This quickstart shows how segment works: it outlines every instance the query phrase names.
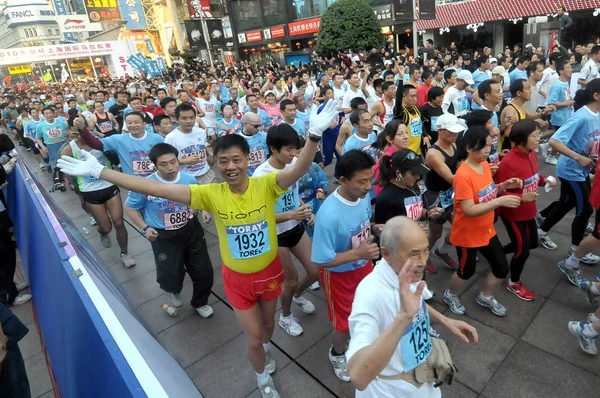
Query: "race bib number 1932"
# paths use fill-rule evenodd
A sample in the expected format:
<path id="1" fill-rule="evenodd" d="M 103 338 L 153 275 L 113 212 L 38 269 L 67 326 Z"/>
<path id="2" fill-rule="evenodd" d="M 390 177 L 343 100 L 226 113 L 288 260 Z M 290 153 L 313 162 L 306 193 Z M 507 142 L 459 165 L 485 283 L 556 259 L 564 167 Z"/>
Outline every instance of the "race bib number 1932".
<path id="1" fill-rule="evenodd" d="M 230 226 L 225 227 L 229 247 L 233 259 L 246 259 L 255 257 L 267 253 L 270 249 L 270 243 L 268 231 L 268 222 L 265 220 L 250 224 Z"/>

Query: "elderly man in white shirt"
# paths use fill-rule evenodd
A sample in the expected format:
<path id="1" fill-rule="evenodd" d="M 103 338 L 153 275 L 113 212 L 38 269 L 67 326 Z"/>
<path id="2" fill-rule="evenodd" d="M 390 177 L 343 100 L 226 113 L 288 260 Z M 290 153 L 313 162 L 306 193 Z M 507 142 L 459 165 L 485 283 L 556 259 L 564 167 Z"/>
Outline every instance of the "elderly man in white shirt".
<path id="1" fill-rule="evenodd" d="M 349 321 L 351 340 L 346 353 L 351 380 L 357 389 L 356 397 L 380 398 L 385 397 L 404 398 L 441 398 L 441 391 L 431 382 L 424 383 L 419 388 L 397 376 L 414 369 L 426 360 L 431 352 L 432 346 L 429 330 L 430 321 L 438 322 L 462 340 L 474 344 L 478 341 L 477 331 L 465 322 L 447 318 L 424 302 L 431 294 L 422 280 L 429 253 L 427 236 L 420 226 L 406 217 L 395 217 L 386 222 L 381 235 L 381 250 L 383 258 L 369 275 L 363 279 L 357 288 Z"/>

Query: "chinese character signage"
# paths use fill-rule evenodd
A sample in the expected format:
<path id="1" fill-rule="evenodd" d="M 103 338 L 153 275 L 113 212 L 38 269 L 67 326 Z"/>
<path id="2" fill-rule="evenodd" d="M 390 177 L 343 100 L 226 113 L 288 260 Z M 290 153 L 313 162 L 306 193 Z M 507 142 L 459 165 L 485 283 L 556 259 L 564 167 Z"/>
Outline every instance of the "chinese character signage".
<path id="1" fill-rule="evenodd" d="M 291 36 L 303 35 L 305 34 L 316 33 L 319 31 L 320 21 L 320 17 L 316 17 L 318 18 L 314 18 L 293 22 L 288 24 L 289 34 Z"/>
<path id="2" fill-rule="evenodd" d="M 127 63 L 128 63 L 136 70 L 144 70 L 145 65 L 145 61 L 140 61 L 136 56 L 132 55 L 127 59 Z"/>
<path id="3" fill-rule="evenodd" d="M 262 39 L 262 34 L 260 30 L 258 30 L 256 31 L 246 32 L 246 38 L 247 42 L 254 42 L 261 41 Z"/>
<path id="4" fill-rule="evenodd" d="M 144 42 L 146 46 L 148 53 L 153 53 L 155 52 L 151 39 L 145 39 Z"/>
<path id="5" fill-rule="evenodd" d="M 216 19 L 217 20 L 206 20 L 207 27 L 212 47 L 223 48 L 225 47 L 225 41 L 222 24 L 220 20 Z"/>
<path id="6" fill-rule="evenodd" d="M 166 63 L 165 65 L 164 58 L 162 57 L 158 57 L 156 60 L 159 68 L 161 72 L 166 72 L 167 70 Z"/>
<path id="7" fill-rule="evenodd" d="M 188 7 L 191 19 L 199 19 L 203 17 L 212 17 L 210 6 L 210 0 L 187 0 Z"/>
<path id="8" fill-rule="evenodd" d="M 418 1 L 419 13 L 419 19 L 422 20 L 431 20 L 436 19 L 435 14 L 435 0 L 420 0 Z"/>
<path id="9" fill-rule="evenodd" d="M 394 3 L 394 21 L 412 21 L 415 19 L 414 16 L 413 4 L 412 0 L 394 0 L 393 5 Z"/>
<path id="10" fill-rule="evenodd" d="M 30 73 L 32 72 L 31 67 L 30 65 L 16 65 L 14 66 L 9 66 L 8 69 L 9 74 L 13 75 L 16 74 L 21 74 Z"/>
<path id="11" fill-rule="evenodd" d="M 388 25 L 392 24 L 392 14 L 393 16 L 392 8 L 391 4 L 387 5 L 374 7 L 373 8 L 374 13 L 380 24 L 384 25 Z"/>
<path id="12" fill-rule="evenodd" d="M 102 22 L 117 21 L 121 20 L 121 17 L 117 3 L 117 0 L 86 0 L 86 7 L 90 21 L 93 22 Z"/>
<path id="13" fill-rule="evenodd" d="M 144 70 L 147 76 L 150 77 L 160 76 L 161 72 L 160 73 L 159 67 L 157 61 L 153 60 L 147 60 L 145 64 L 145 68 Z"/>
<path id="14" fill-rule="evenodd" d="M 273 39 L 278 38 L 285 37 L 285 29 L 284 25 L 265 29 L 263 31 L 263 36 L 265 40 Z"/>
<path id="15" fill-rule="evenodd" d="M 53 0 L 54 7 L 56 15 L 59 16 L 63 16 L 68 14 L 68 10 L 65 3 L 65 0 Z M 64 32 L 63 30 L 63 34 L 65 41 L 70 42 L 74 42 L 76 41 L 74 33 L 70 32 Z M 76 15 L 75 18 L 76 20 Z"/>
<path id="16" fill-rule="evenodd" d="M 147 29 L 147 24 L 145 15 L 142 7 L 141 0 L 118 0 L 120 10 L 123 18 L 126 22 L 125 28 L 131 30 L 143 30 Z"/>
<path id="17" fill-rule="evenodd" d="M 54 60 L 55 59 L 76 58 L 89 57 L 99 55 L 107 55 L 112 53 L 116 40 L 109 42 L 79 43 L 72 44 L 43 46 L 35 47 L 28 47 L 9 49 L 0 49 L 0 65 L 26 64 L 30 64 L 34 62 Z"/>
<path id="18" fill-rule="evenodd" d="M 206 39 L 204 38 L 201 22 L 200 20 L 184 20 L 185 26 L 190 49 L 195 50 L 203 49 L 207 49 Z"/>

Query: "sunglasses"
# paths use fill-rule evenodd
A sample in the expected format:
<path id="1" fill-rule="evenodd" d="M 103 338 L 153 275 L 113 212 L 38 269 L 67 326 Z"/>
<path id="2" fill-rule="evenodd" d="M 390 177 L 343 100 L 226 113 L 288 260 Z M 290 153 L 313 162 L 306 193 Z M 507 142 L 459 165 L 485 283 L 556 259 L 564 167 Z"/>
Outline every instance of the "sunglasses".
<path id="1" fill-rule="evenodd" d="M 257 129 L 261 127 L 261 125 L 259 124 L 251 124 L 249 125 Z"/>

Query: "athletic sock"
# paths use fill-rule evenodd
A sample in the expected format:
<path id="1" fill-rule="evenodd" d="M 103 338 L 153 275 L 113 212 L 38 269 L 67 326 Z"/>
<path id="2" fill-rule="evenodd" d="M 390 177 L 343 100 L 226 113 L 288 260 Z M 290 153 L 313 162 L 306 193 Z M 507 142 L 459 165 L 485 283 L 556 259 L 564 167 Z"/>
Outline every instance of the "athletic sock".
<path id="1" fill-rule="evenodd" d="M 600 333 L 597 332 L 591 324 L 585 324 L 582 329 L 582 335 L 587 338 L 593 338 L 597 337 Z"/>
<path id="2" fill-rule="evenodd" d="M 596 287 L 595 283 L 591 283 L 591 285 L 590 289 L 592 293 L 596 295 L 600 295 L 600 290 Z"/>
<path id="3" fill-rule="evenodd" d="M 267 352 L 271 350 L 271 346 L 270 343 L 263 343 L 263 347 L 266 353 Z"/>
<path id="4" fill-rule="evenodd" d="M 447 249 L 448 249 L 445 242 L 445 237 L 443 236 L 438 246 L 436 251 L 439 253 L 447 253 Z"/>
<path id="5" fill-rule="evenodd" d="M 262 373 L 256 373 L 258 382 L 260 384 L 264 384 L 268 381 L 269 377 L 269 375 L 265 368 Z"/>
<path id="6" fill-rule="evenodd" d="M 331 352 L 333 356 L 341 356 L 345 354 L 345 352 L 339 353 L 337 353 L 334 347 L 332 347 Z"/>
<path id="7" fill-rule="evenodd" d="M 513 282 L 512 279 L 509 279 L 509 282 L 510 286 L 516 285 L 519 281 Z"/>
<path id="8" fill-rule="evenodd" d="M 121 255 L 126 255 L 128 254 L 128 250 L 126 249 L 121 249 Z"/>
<path id="9" fill-rule="evenodd" d="M 595 313 L 591 313 L 589 316 L 589 320 L 593 323 L 598 322 L 600 322 L 600 318 L 596 317 Z"/>
<path id="10" fill-rule="evenodd" d="M 570 255 L 565 262 L 565 264 L 566 268 L 571 269 L 575 269 L 579 268 L 579 264 L 581 259 L 576 257 L 575 258 L 574 251 L 572 252 L 574 253 Z"/>

